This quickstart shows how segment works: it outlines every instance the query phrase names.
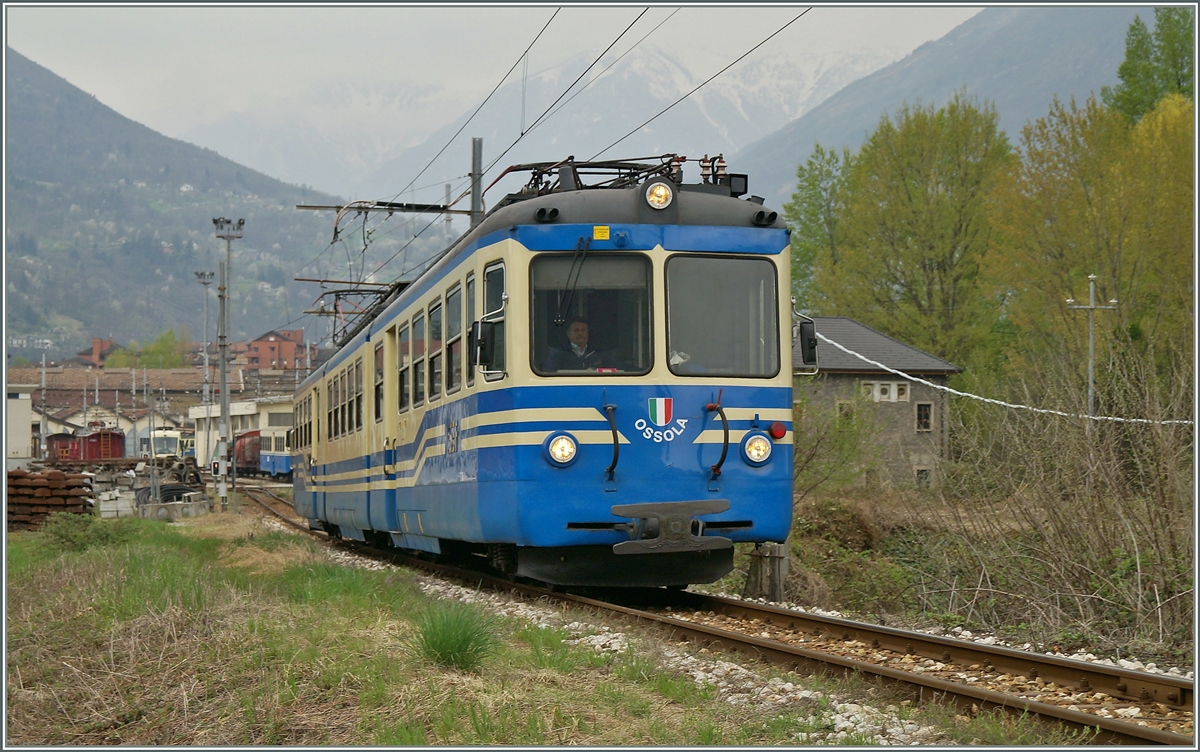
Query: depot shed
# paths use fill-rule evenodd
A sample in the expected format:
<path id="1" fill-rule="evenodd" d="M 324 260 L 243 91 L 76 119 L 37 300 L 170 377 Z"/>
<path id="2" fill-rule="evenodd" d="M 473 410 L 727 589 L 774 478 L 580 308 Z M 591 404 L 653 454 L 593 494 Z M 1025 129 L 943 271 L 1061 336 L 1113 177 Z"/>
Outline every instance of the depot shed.
<path id="1" fill-rule="evenodd" d="M 793 348 L 794 400 L 805 409 L 846 416 L 857 415 L 870 420 L 872 457 L 864 459 L 863 482 L 900 487 L 929 487 L 940 482 L 942 461 L 949 456 L 948 393 L 908 377 L 913 377 L 944 387 L 951 375 L 961 372 L 962 368 L 847 317 L 814 317 L 817 334 L 852 352 L 847 352 L 820 338 L 818 346 L 819 374 L 802 375 L 806 369 L 801 361 L 798 341 Z M 887 370 L 880 365 L 905 373 L 905 377 Z"/>

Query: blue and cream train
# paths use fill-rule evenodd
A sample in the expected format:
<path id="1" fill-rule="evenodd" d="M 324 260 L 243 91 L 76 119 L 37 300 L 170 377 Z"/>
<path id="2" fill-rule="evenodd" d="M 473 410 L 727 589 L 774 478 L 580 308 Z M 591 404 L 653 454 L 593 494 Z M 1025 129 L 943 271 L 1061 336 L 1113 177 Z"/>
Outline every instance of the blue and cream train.
<path id="1" fill-rule="evenodd" d="M 789 290 L 788 232 L 777 215 L 746 194 L 746 176 L 724 173 L 724 161 L 702 160 L 703 183 L 683 184 L 683 158 L 669 155 L 649 161 L 522 164 L 532 177 L 523 189 L 504 198 L 415 281 L 393 290 L 374 317 L 297 389 L 291 443 L 295 509 L 314 527 L 355 539 L 444 555 L 477 554 L 502 572 L 562 585 L 675 586 L 714 581 L 732 570 L 733 542 L 783 542 L 789 534 L 792 505 L 791 317 L 784 292 Z M 553 371 L 551 350 L 568 348 L 567 329 L 579 317 L 586 321 L 595 368 Z"/>

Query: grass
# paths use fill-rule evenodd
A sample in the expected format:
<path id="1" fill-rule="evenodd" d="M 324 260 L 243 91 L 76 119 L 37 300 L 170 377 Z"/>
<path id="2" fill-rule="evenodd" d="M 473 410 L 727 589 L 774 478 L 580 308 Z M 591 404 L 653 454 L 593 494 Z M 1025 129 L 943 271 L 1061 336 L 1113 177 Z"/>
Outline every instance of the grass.
<path id="1" fill-rule="evenodd" d="M 568 645 L 568 633 L 424 595 L 410 573 L 334 566 L 305 538 L 266 531 L 251 515 L 213 514 L 176 525 L 140 520 L 95 520 L 83 546 L 62 545 L 48 532 L 10 534 L 8 550 L 7 733 L 12 745 L 520 745 L 660 746 L 723 745 L 794 745 L 817 708 L 731 706 L 714 689 L 662 668 L 655 641 L 616 621 L 638 648 L 620 653 L 599 653 L 584 645 Z M 953 739 L 989 739 L 1008 730 L 975 730 L 979 720 L 941 720 Z M 871 686 L 789 677 L 808 688 L 857 696 Z"/>
<path id="2" fill-rule="evenodd" d="M 441 667 L 470 671 L 478 669 L 484 660 L 496 647 L 499 639 L 491 619 L 478 608 L 467 604 L 450 602 L 432 604 L 416 617 L 411 645 L 412 653 Z"/>

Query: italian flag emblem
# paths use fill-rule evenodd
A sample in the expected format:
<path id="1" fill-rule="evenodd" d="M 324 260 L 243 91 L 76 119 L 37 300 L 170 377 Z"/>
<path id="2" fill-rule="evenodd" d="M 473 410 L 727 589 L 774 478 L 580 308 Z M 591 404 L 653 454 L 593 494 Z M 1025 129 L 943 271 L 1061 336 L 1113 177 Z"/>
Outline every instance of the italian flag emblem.
<path id="1" fill-rule="evenodd" d="M 648 411 L 651 422 L 659 427 L 668 425 L 672 421 L 673 413 L 672 398 L 652 398 L 648 400 Z"/>

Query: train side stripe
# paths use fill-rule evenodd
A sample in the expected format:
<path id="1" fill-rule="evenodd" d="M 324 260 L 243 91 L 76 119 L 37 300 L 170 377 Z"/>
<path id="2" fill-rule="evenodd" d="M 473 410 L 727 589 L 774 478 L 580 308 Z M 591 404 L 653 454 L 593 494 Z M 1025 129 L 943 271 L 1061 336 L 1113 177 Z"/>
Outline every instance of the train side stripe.
<path id="1" fill-rule="evenodd" d="M 724 434 L 723 429 L 717 429 L 709 429 L 702 431 L 692 443 L 695 444 L 724 444 Z M 730 429 L 729 434 L 729 440 L 731 445 L 740 443 L 748 433 L 755 429 L 742 430 L 734 429 Z M 792 433 L 789 431 L 784 438 L 775 441 L 775 443 L 784 444 L 792 444 Z"/>
<path id="2" fill-rule="evenodd" d="M 461 421 L 462 430 L 505 423 L 514 423 L 556 421 L 566 422 L 607 421 L 598 409 L 590 407 L 566 407 L 562 408 L 530 408 L 489 412 L 468 416 Z"/>
<path id="3" fill-rule="evenodd" d="M 462 450 L 511 446 L 540 445 L 554 431 L 544 430 L 539 431 L 490 434 L 468 437 L 462 440 Z M 582 444 L 612 444 L 612 434 L 610 430 L 586 430 L 584 431 L 572 431 L 571 434 Z M 630 444 L 629 440 L 618 431 L 618 441 L 622 444 Z"/>
<path id="4" fill-rule="evenodd" d="M 728 420 L 753 420 L 757 414 L 759 422 L 771 422 L 775 421 L 790 422 L 795 418 L 791 409 L 739 407 L 725 407 L 724 411 Z"/>

